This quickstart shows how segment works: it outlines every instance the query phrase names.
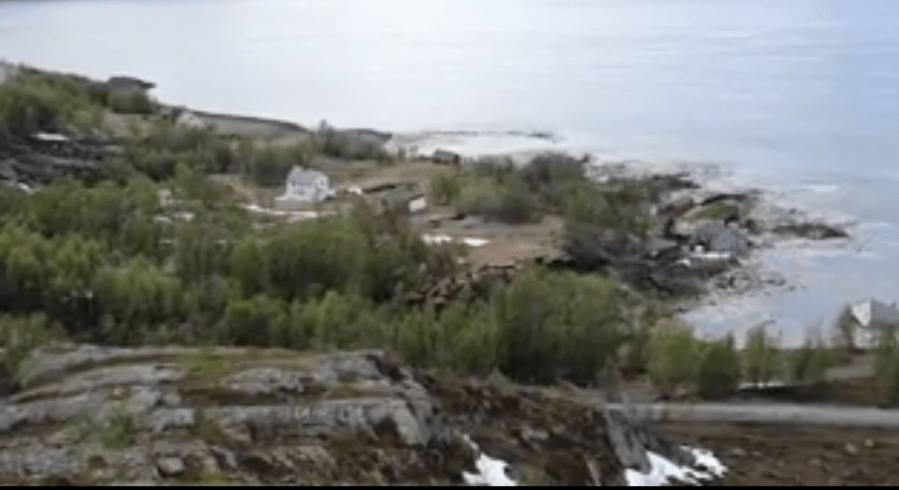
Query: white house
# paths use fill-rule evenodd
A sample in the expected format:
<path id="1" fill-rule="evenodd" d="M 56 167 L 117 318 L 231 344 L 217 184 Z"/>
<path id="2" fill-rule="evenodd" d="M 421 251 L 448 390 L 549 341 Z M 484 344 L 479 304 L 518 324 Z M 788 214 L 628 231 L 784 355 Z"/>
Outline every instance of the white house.
<path id="1" fill-rule="evenodd" d="M 334 196 L 336 192 L 330 187 L 329 178 L 324 173 L 314 170 L 301 167 L 294 167 L 289 174 L 286 181 L 286 190 L 284 195 L 277 200 L 286 201 L 313 202 L 319 202 Z"/>

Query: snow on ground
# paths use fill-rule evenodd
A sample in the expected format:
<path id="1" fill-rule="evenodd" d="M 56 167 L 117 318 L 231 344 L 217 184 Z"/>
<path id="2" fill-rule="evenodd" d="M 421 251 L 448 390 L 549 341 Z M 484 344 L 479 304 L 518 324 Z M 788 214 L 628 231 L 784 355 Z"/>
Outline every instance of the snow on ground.
<path id="1" fill-rule="evenodd" d="M 503 461 L 491 458 L 482 452 L 476 443 L 473 442 L 468 436 L 464 436 L 466 441 L 479 456 L 476 462 L 477 473 L 462 472 L 462 476 L 467 485 L 496 486 L 517 486 L 516 482 L 508 477 L 506 473 L 507 463 Z"/>
<path id="2" fill-rule="evenodd" d="M 329 213 L 310 211 L 287 211 L 267 208 L 263 208 L 255 204 L 241 204 L 240 206 L 247 211 L 266 215 L 282 217 L 287 217 L 289 222 L 292 222 L 317 218 L 321 216 L 333 215 L 333 212 Z"/>
<path id="3" fill-rule="evenodd" d="M 422 236 L 423 241 L 428 244 L 438 244 L 451 242 L 455 239 L 447 235 L 430 235 L 426 234 Z M 488 244 L 490 241 L 482 238 L 468 237 L 460 238 L 459 241 L 470 247 L 480 247 Z"/>
<path id="4" fill-rule="evenodd" d="M 480 247 L 489 244 L 490 242 L 489 240 L 481 238 L 475 238 L 467 237 L 460 240 L 465 244 L 471 247 Z"/>
<path id="5" fill-rule="evenodd" d="M 780 380 L 769 380 L 771 381 L 755 383 L 751 382 L 744 382 L 739 385 L 740 390 L 762 389 L 779 388 L 783 388 L 797 385 L 794 383 L 790 383 Z"/>
<path id="6" fill-rule="evenodd" d="M 710 451 L 685 447 L 683 448 L 693 454 L 696 461 L 697 469 L 678 466 L 665 458 L 651 452 L 647 452 L 650 462 L 651 468 L 649 472 L 645 474 L 629 469 L 625 470 L 625 476 L 628 486 L 664 486 L 674 480 L 686 483 L 699 484 L 723 476 L 727 469 Z"/>
<path id="7" fill-rule="evenodd" d="M 463 472 L 463 478 L 466 483 L 470 485 L 503 486 L 517 486 L 515 481 L 512 480 L 506 475 L 505 470 L 508 464 L 500 460 L 491 458 L 485 454 L 481 453 L 476 463 L 478 473 L 473 474 L 471 473 Z"/>

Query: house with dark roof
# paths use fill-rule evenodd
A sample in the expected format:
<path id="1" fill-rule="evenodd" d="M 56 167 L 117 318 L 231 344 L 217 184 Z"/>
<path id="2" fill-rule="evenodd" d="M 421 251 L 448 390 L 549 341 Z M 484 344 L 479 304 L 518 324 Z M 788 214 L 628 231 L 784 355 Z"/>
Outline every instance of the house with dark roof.
<path id="1" fill-rule="evenodd" d="M 399 187 L 388 189 L 381 192 L 379 196 L 380 202 L 382 209 L 391 209 L 403 214 L 412 214 L 420 212 L 427 208 L 427 202 L 424 194 L 416 189 L 414 186 L 399 186 Z"/>
<path id="2" fill-rule="evenodd" d="M 460 165 L 461 161 L 461 157 L 459 154 L 444 150 L 438 149 L 433 152 L 432 159 L 434 163 L 446 165 Z"/>

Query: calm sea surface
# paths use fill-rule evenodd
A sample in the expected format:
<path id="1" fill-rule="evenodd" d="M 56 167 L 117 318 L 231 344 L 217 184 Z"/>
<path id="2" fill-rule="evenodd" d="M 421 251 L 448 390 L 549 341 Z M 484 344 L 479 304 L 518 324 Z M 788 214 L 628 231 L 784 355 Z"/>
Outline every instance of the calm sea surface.
<path id="1" fill-rule="evenodd" d="M 156 82 L 160 99 L 204 109 L 276 117 L 312 125 L 324 119 L 337 126 L 364 126 L 396 131 L 550 131 L 561 138 L 556 147 L 591 152 L 605 158 L 717 164 L 728 171 L 732 182 L 765 186 L 776 198 L 806 209 L 858 222 L 851 245 L 824 249 L 790 247 L 762 254 L 766 267 L 784 272 L 799 288 L 794 291 L 771 291 L 697 311 L 690 318 L 709 334 L 741 329 L 761 318 L 774 318 L 789 340 L 801 339 L 806 325 L 829 317 L 840 304 L 873 295 L 891 302 L 899 297 L 899 5 L 892 0 L 158 0 L 61 0 L 0 3 L 0 58 L 101 77 L 128 73 Z M 460 143 L 478 148 L 527 149 L 549 143 L 478 138 Z"/>

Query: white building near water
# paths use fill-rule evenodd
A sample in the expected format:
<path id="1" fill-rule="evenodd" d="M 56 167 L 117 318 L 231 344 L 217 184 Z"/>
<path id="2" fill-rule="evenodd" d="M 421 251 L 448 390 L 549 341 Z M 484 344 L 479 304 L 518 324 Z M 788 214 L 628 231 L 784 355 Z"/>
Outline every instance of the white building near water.
<path id="1" fill-rule="evenodd" d="M 301 167 L 294 167 L 287 177 L 285 194 L 276 199 L 280 201 L 288 201 L 314 203 L 323 201 L 335 195 L 335 190 L 331 188 L 328 176 L 319 171 L 308 169 Z"/>

